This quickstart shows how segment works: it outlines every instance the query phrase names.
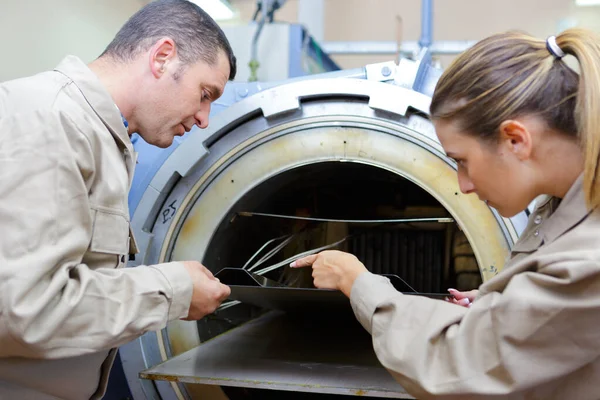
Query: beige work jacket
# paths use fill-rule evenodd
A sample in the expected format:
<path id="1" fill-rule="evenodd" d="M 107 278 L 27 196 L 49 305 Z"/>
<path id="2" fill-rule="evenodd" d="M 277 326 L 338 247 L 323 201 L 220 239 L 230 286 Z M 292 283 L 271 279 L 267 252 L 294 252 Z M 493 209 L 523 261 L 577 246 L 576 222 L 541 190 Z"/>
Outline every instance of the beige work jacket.
<path id="1" fill-rule="evenodd" d="M 483 399 L 600 400 L 600 210 L 586 211 L 581 176 L 570 189 L 563 200 L 551 199 L 540 205 L 530 217 L 529 224 L 512 251 L 511 259 L 502 272 L 482 285 L 477 299 L 469 309 L 442 301 L 399 294 L 386 279 L 367 273 L 360 275 L 351 290 L 351 303 L 359 321 L 372 335 L 374 348 L 379 360 L 408 391 L 419 399 Z"/>
<path id="2" fill-rule="evenodd" d="M 109 94 L 89 68 L 76 57 L 66 57 L 54 71 L 0 84 L 0 399 L 83 399 L 98 398 L 102 395 L 115 352 L 114 348 L 150 331 L 164 328 L 168 321 L 187 316 L 192 292 L 189 276 L 181 263 L 124 268 L 130 247 L 130 231 L 127 198 L 135 164 L 133 148 L 118 110 Z"/>

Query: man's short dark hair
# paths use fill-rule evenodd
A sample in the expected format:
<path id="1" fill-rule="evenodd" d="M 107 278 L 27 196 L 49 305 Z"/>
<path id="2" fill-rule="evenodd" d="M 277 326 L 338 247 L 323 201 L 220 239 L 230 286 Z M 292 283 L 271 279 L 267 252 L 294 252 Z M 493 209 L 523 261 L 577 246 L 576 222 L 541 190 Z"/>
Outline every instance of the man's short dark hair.
<path id="1" fill-rule="evenodd" d="M 223 31 L 213 19 L 203 10 L 198 6 L 186 0 L 156 0 L 143 7 L 128 20 L 102 54 L 123 61 L 130 61 L 141 52 L 148 50 L 156 41 L 163 37 L 169 37 L 173 39 L 177 47 L 179 58 L 185 66 L 202 60 L 210 65 L 215 65 L 219 51 L 224 51 L 229 61 L 230 69 L 229 80 L 234 80 L 236 73 L 236 60 L 231 47 Z"/>

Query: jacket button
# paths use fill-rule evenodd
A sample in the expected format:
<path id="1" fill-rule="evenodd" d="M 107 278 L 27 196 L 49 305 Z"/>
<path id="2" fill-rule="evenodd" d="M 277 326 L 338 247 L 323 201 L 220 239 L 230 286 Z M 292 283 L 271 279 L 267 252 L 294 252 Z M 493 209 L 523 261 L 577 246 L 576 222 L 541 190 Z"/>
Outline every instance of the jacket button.
<path id="1" fill-rule="evenodd" d="M 541 223 L 542 219 L 541 214 L 540 216 L 539 214 L 535 216 L 534 221 L 535 224 L 538 225 Z"/>
<path id="2" fill-rule="evenodd" d="M 539 234 L 539 230 L 537 230 L 534 232 L 534 236 L 536 236 L 536 238 Z"/>

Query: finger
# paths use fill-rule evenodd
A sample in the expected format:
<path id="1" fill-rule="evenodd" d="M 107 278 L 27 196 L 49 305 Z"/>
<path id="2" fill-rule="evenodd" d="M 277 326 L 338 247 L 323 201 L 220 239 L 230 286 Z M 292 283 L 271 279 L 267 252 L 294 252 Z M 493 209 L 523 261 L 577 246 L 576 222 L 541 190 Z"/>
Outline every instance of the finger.
<path id="1" fill-rule="evenodd" d="M 459 304 L 466 307 L 467 306 L 470 304 L 470 300 L 467 298 L 465 298 L 460 300 L 459 299 L 458 304 Z"/>
<path id="2" fill-rule="evenodd" d="M 318 258 L 318 254 L 313 254 L 315 255 L 310 255 L 303 258 L 301 258 L 295 261 L 290 264 L 290 267 L 295 268 L 311 266 L 317 259 Z"/>
<path id="3" fill-rule="evenodd" d="M 469 298 L 469 299 L 472 303 L 473 301 L 477 296 L 479 292 L 478 290 L 470 290 L 472 291 L 465 292 L 465 297 Z"/>
<path id="4" fill-rule="evenodd" d="M 451 288 L 449 288 L 448 291 L 455 299 L 462 299 L 466 297 L 463 293 L 455 289 Z"/>
<path id="5" fill-rule="evenodd" d="M 223 294 L 222 298 L 225 299 L 230 296 L 231 292 L 230 286 L 222 285 L 223 289 Z"/>

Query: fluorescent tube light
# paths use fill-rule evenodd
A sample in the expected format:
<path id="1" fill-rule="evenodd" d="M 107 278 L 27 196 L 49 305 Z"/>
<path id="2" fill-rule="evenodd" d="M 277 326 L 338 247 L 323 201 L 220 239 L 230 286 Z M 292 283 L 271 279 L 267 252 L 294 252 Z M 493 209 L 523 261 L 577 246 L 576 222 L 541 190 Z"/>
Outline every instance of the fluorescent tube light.
<path id="1" fill-rule="evenodd" d="M 199 6 L 210 15 L 213 19 L 218 20 L 226 20 L 234 18 L 234 13 L 232 9 L 227 0 L 190 0 Z"/>
<path id="2" fill-rule="evenodd" d="M 575 3 L 578 6 L 599 6 L 600 4 L 600 0 L 576 0 Z"/>

